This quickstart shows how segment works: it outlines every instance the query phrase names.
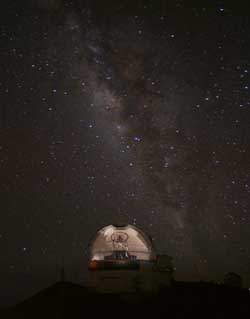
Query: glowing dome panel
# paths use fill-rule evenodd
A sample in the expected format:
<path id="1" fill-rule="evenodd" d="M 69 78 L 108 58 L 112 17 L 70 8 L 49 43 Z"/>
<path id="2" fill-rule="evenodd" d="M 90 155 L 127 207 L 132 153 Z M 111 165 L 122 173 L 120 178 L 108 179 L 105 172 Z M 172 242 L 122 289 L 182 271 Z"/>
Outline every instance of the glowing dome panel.
<path id="1" fill-rule="evenodd" d="M 104 260 L 109 261 L 120 260 L 141 261 L 145 260 L 145 261 L 154 259 L 155 256 L 150 238 L 144 234 L 144 233 L 133 225 L 119 226 L 110 225 L 100 229 L 92 242 L 90 249 L 90 260 L 94 260 L 98 261 Z"/>

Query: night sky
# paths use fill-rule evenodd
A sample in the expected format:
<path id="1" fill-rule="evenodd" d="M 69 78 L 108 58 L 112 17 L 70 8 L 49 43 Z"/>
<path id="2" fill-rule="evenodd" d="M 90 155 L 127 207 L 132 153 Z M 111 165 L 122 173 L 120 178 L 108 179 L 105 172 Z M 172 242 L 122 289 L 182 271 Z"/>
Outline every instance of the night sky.
<path id="1" fill-rule="evenodd" d="M 0 260 L 1 304 L 19 300 L 57 280 L 61 264 L 64 257 L 67 279 L 82 284 L 86 275 L 88 243 L 101 226 L 116 223 L 133 223 L 152 236 L 157 252 L 173 255 L 177 279 L 194 280 L 222 280 L 224 273 L 231 271 L 241 274 L 246 285 L 250 284 L 250 17 L 250 9 L 241 0 L 230 6 L 230 1 L 113 1 L 14 0 L 0 2 L 0 192 L 1 203 L 0 226 Z"/>

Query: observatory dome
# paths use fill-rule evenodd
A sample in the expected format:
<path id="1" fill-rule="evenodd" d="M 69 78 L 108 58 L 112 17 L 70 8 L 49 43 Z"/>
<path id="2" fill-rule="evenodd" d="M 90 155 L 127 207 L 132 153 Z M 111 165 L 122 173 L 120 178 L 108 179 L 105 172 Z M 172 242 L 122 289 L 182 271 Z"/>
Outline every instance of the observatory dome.
<path id="1" fill-rule="evenodd" d="M 120 226 L 110 225 L 103 228 L 98 231 L 90 246 L 90 261 L 149 261 L 154 260 L 155 256 L 151 239 L 139 229 L 137 227 L 130 225 Z"/>

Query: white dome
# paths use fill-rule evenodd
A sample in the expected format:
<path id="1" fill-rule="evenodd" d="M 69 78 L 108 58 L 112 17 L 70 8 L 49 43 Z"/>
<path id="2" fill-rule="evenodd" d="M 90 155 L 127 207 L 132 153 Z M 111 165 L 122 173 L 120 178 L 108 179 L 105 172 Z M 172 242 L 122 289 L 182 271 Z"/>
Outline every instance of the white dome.
<path id="1" fill-rule="evenodd" d="M 92 243 L 90 247 L 90 260 L 94 261 L 109 260 L 122 260 L 126 259 L 130 260 L 147 261 L 154 259 L 155 255 L 153 249 L 152 242 L 148 236 L 147 236 L 140 230 L 134 226 L 129 225 L 123 226 L 119 226 L 109 225 L 99 230 Z"/>

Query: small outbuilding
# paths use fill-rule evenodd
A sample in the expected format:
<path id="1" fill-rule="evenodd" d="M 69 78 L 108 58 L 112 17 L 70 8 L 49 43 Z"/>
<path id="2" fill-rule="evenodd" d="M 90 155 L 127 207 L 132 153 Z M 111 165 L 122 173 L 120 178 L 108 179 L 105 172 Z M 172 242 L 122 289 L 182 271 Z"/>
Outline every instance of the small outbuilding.
<path id="1" fill-rule="evenodd" d="M 235 288 L 242 288 L 242 278 L 239 274 L 232 272 L 227 273 L 224 277 L 224 285 L 228 287 Z"/>

